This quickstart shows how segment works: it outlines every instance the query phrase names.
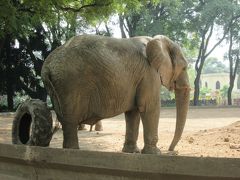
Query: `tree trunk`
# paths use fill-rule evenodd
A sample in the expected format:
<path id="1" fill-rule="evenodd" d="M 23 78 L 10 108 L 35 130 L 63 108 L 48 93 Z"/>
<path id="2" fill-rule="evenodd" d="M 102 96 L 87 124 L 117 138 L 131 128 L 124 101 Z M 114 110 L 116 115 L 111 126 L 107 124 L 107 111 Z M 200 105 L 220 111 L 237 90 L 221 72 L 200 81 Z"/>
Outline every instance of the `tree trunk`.
<path id="1" fill-rule="evenodd" d="M 41 87 L 42 86 L 37 86 L 37 93 L 38 99 L 39 99 L 45 102 L 47 101 L 47 93 L 46 89 Z"/>
<path id="2" fill-rule="evenodd" d="M 2 51 L 4 46 L 5 40 L 6 39 L 2 38 L 0 40 L 0 58 L 2 58 Z"/>
<path id="3" fill-rule="evenodd" d="M 230 85 L 228 89 L 228 105 L 232 105 L 232 92 L 234 83 L 232 81 L 232 77 L 230 80 Z"/>
<path id="4" fill-rule="evenodd" d="M 199 83 L 200 85 L 200 79 L 202 71 L 203 66 L 205 61 L 205 57 L 202 57 L 200 61 L 200 65 L 199 66 L 196 70 L 197 73 L 196 77 L 194 81 L 194 86 L 195 86 L 194 90 L 194 94 L 193 105 L 195 106 L 199 105 L 199 100 L 200 88 Z"/>
<path id="5" fill-rule="evenodd" d="M 12 62 L 11 55 L 11 37 L 10 35 L 6 35 L 5 47 L 6 53 L 6 68 L 5 75 L 7 96 L 8 110 L 12 111 L 14 106 L 13 98 L 14 94 L 13 85 L 14 84 L 13 79 L 13 73 L 11 67 L 12 65 L 11 60 Z"/>
<path id="6" fill-rule="evenodd" d="M 107 24 L 105 24 L 105 28 L 107 33 L 105 34 L 110 37 L 111 37 L 111 32 Z"/>
<path id="7" fill-rule="evenodd" d="M 232 52 L 234 52 L 233 46 L 234 44 L 234 33 L 233 29 L 230 29 L 229 46 L 228 55 L 229 63 L 230 73 L 229 77 L 230 81 L 229 80 L 228 97 L 228 105 L 232 105 L 232 91 L 234 86 L 234 82 L 235 80 L 238 67 L 239 63 L 239 49 L 236 54 Z M 235 62 L 234 64 L 234 60 L 235 58 Z M 237 56 L 234 58 L 232 57 Z M 231 28 L 233 28 L 232 26 Z"/>
<path id="8" fill-rule="evenodd" d="M 199 84 L 200 80 L 200 73 L 198 73 L 199 75 L 197 75 L 194 81 L 194 87 L 195 85 L 194 94 L 193 105 L 196 106 L 199 104 L 199 99 L 200 89 Z"/>
<path id="9" fill-rule="evenodd" d="M 121 37 L 124 38 L 126 38 L 126 35 L 124 29 L 124 20 L 123 16 L 119 15 L 119 24 L 121 33 Z"/>
<path id="10" fill-rule="evenodd" d="M 12 84 L 8 78 L 7 83 L 7 96 L 8 110 L 12 111 L 14 107 L 14 104 L 13 99 L 14 93 L 13 89 Z"/>

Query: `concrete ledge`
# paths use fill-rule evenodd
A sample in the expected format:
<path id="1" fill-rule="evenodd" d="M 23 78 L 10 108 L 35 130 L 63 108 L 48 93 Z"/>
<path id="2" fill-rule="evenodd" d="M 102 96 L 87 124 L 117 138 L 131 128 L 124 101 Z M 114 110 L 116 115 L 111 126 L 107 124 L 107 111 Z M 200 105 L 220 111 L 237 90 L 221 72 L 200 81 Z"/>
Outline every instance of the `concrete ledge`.
<path id="1" fill-rule="evenodd" d="M 240 159 L 228 158 L 200 158 L 192 157 L 174 156 L 131 154 L 117 153 L 101 152 L 85 151 L 69 149 L 60 149 L 36 147 L 14 145 L 0 144 L 0 179 L 55 179 L 84 179 L 89 180 L 95 179 L 102 180 L 109 179 L 113 180 L 138 179 L 149 179 L 186 180 L 191 179 L 198 180 L 202 180 L 240 179 Z"/>

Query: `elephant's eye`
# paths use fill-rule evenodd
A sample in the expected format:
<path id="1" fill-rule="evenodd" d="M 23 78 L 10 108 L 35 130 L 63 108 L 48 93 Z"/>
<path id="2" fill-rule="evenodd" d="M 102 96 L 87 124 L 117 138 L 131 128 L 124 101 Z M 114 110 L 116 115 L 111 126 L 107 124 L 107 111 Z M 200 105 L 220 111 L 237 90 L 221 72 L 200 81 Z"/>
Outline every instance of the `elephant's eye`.
<path id="1" fill-rule="evenodd" d="M 186 71 L 187 69 L 187 67 L 185 67 L 184 66 L 183 71 Z"/>

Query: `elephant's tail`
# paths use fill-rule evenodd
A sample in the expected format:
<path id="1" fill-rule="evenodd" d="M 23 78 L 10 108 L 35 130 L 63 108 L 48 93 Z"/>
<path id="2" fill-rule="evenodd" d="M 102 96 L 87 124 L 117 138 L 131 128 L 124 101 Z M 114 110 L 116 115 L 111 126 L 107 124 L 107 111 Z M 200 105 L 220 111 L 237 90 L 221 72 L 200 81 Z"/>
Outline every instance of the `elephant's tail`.
<path id="1" fill-rule="evenodd" d="M 50 68 L 45 67 L 41 69 L 43 70 L 42 71 L 41 74 L 44 85 L 49 95 L 55 111 L 57 116 L 57 119 L 61 121 L 62 117 L 63 119 L 63 114 L 62 110 L 61 105 L 57 91 L 55 89 L 53 84 L 51 80 L 51 73 L 49 69 Z"/>

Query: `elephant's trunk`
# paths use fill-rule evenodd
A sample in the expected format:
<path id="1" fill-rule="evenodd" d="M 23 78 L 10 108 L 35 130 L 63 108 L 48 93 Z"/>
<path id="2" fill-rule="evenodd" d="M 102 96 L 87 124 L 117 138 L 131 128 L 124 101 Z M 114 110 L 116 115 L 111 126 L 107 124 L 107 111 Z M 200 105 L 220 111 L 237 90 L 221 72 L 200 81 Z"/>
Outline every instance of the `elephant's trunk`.
<path id="1" fill-rule="evenodd" d="M 188 110 L 190 95 L 190 88 L 188 87 L 184 87 L 186 88 L 175 89 L 176 105 L 176 127 L 174 137 L 171 144 L 169 148 L 169 151 L 173 151 L 175 147 L 180 139 L 185 125 Z"/>

